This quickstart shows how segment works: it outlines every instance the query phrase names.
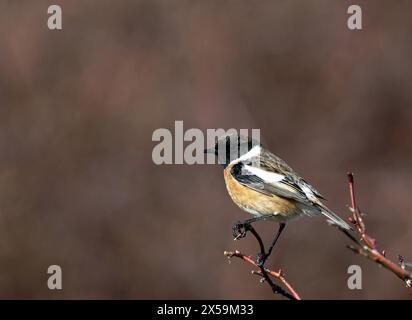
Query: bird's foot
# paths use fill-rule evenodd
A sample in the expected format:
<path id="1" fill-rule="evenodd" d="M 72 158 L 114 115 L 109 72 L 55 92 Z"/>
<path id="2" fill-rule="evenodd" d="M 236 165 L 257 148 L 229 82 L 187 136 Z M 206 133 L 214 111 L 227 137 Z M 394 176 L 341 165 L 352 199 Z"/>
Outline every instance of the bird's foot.
<path id="1" fill-rule="evenodd" d="M 247 232 L 249 229 L 250 224 L 248 222 L 240 221 L 235 222 L 232 227 L 232 233 L 235 241 L 246 236 Z"/>

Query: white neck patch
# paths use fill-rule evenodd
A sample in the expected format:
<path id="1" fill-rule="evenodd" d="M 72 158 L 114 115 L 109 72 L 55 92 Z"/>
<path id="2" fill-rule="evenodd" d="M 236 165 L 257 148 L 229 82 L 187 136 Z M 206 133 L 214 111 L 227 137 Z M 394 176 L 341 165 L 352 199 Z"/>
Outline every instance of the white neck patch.
<path id="1" fill-rule="evenodd" d="M 259 156 L 261 149 L 262 148 L 258 145 L 255 145 L 250 151 L 236 159 L 232 160 L 229 165 L 230 165 L 244 161 L 254 157 Z"/>

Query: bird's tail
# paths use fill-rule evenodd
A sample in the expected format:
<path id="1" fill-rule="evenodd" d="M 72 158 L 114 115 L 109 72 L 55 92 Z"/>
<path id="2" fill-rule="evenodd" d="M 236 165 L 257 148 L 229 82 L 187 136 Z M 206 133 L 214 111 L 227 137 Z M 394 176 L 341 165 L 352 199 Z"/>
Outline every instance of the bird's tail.
<path id="1" fill-rule="evenodd" d="M 319 210 L 320 209 L 322 214 L 327 217 L 330 223 L 338 226 L 339 227 L 352 232 L 353 228 L 341 218 L 325 206 L 319 206 Z"/>

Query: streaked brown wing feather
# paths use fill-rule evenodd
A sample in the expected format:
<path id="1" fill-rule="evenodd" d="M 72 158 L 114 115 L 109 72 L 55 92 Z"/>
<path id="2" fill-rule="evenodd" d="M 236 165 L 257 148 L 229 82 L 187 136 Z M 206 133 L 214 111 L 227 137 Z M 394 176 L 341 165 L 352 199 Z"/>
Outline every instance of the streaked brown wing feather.
<path id="1" fill-rule="evenodd" d="M 309 188 L 318 198 L 325 200 L 325 199 L 321 193 L 308 183 L 297 173 L 284 161 L 280 158 L 273 154 L 267 151 L 260 153 L 260 167 L 265 170 L 281 174 L 288 178 L 291 182 L 293 184 L 299 187 L 302 184 Z"/>

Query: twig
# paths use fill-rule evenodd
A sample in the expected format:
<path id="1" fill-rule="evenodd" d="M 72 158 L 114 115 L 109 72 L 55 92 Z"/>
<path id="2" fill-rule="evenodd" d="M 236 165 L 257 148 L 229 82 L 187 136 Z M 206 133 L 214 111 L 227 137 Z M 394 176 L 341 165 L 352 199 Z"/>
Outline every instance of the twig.
<path id="1" fill-rule="evenodd" d="M 407 263 L 405 263 L 403 257 L 399 257 L 399 264 L 396 263 L 388 259 L 385 251 L 379 251 L 376 245 L 376 240 L 367 234 L 366 230 L 366 226 L 361 213 L 356 203 L 353 173 L 349 172 L 347 175 L 348 177 L 350 198 L 351 202 L 351 207 L 350 209 L 352 213 L 350 220 L 354 226 L 359 239 L 357 239 L 349 232 L 339 229 L 342 231 L 352 240 L 356 243 L 356 246 L 348 246 L 349 249 L 356 253 L 366 257 L 382 266 L 393 273 L 404 282 L 409 288 L 412 287 L 412 273 L 406 269 Z"/>
<path id="2" fill-rule="evenodd" d="M 267 276 L 269 275 L 277 279 L 286 287 L 289 292 L 286 291 L 281 287 L 273 283 L 269 277 L 269 281 L 273 284 L 270 284 L 273 290 L 273 286 L 276 287 L 275 291 L 276 294 L 280 294 L 290 299 L 297 300 L 301 300 L 299 295 L 287 281 L 284 276 L 284 275 L 280 269 L 278 272 L 265 268 L 259 267 L 253 259 L 249 256 L 247 256 L 236 250 L 237 251 L 231 252 L 225 251 L 224 254 L 227 258 L 237 257 L 247 262 L 260 269 L 257 271 L 253 270 L 252 273 L 258 275 L 262 277 L 268 282 Z M 262 271 L 263 268 L 263 273 Z"/>
<path id="3" fill-rule="evenodd" d="M 253 274 L 261 276 L 263 280 L 269 284 L 274 294 L 279 294 L 289 299 L 294 300 L 301 300 L 299 295 L 287 281 L 284 276 L 281 270 L 277 272 L 263 267 L 263 266 L 258 265 L 258 263 L 250 257 L 236 250 L 237 251 L 231 252 L 225 251 L 224 255 L 229 258 L 236 257 L 241 259 L 260 269 L 257 272 L 256 270 L 252 271 L 252 275 Z M 263 242 L 261 238 L 254 228 L 250 225 L 247 226 L 247 231 L 250 231 L 254 236 L 258 242 L 261 252 L 261 254 L 265 254 L 265 250 Z M 280 281 L 287 290 L 273 282 L 270 276 Z"/>

